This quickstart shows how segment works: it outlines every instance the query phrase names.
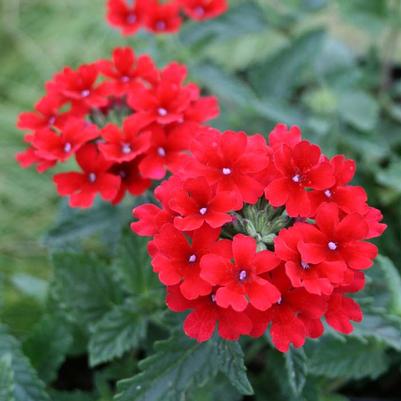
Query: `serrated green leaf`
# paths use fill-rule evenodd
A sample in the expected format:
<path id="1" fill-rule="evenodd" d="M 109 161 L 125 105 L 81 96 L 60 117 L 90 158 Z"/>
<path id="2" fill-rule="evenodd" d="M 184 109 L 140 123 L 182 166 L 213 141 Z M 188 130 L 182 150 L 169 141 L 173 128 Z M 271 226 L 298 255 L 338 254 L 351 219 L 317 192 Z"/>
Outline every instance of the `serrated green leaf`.
<path id="1" fill-rule="evenodd" d="M 246 372 L 246 367 L 244 363 L 244 354 L 240 345 L 238 342 L 224 341 L 226 340 L 218 339 L 218 345 L 219 367 L 221 372 L 225 374 L 232 384 L 241 394 L 248 395 L 253 395 L 253 389 L 248 379 Z"/>
<path id="2" fill-rule="evenodd" d="M 5 401 L 49 401 L 50 399 L 46 393 L 44 384 L 40 380 L 28 360 L 23 354 L 19 344 L 16 339 L 9 334 L 7 329 L 3 326 L 0 326 L 0 359 L 6 366 L 7 370 L 11 369 L 11 372 L 5 373 L 6 379 L 9 385 L 11 379 L 11 389 L 8 394 L 10 395 L 8 399 L 6 397 Z"/>
<path id="3" fill-rule="evenodd" d="M 214 339 L 204 343 L 197 343 L 181 333 L 175 333 L 170 339 L 156 343 L 155 348 L 156 353 L 140 362 L 139 366 L 142 372 L 130 379 L 123 380 L 118 383 L 118 393 L 115 398 L 116 401 L 175 401 L 184 399 L 186 392 L 190 390 L 192 386 L 201 386 L 214 377 L 221 370 L 227 372 L 231 378 L 237 377 L 241 378 L 242 383 L 240 387 L 246 390 L 250 390 L 244 378 L 243 362 L 236 360 L 240 355 L 237 349 L 229 349 Z M 234 372 L 235 367 L 239 368 L 240 372 Z"/>
<path id="4" fill-rule="evenodd" d="M 55 379 L 59 368 L 64 361 L 73 341 L 73 337 L 69 331 L 69 327 L 60 319 L 54 316 L 44 316 L 41 321 L 37 323 L 23 344 L 23 348 L 25 353 L 30 359 L 33 366 L 38 372 L 42 380 L 48 383 Z"/>
<path id="5" fill-rule="evenodd" d="M 306 377 L 308 372 L 307 365 L 307 358 L 305 353 L 303 349 L 295 349 L 291 347 L 288 352 L 284 354 L 289 384 L 295 396 L 299 396 L 301 394 L 306 382 Z"/>
<path id="6" fill-rule="evenodd" d="M 134 234 L 131 230 L 124 232 L 117 249 L 113 265 L 114 270 L 118 279 L 125 290 L 133 295 L 144 294 L 148 292 L 155 287 L 159 287 L 157 277 L 153 272 L 150 263 L 150 259 L 147 250 L 147 246 L 148 240 Z"/>
<path id="7" fill-rule="evenodd" d="M 0 357 L 0 401 L 11 401 L 14 399 L 12 394 L 13 380 L 13 373 L 11 365 L 12 363 L 12 359 L 11 354 L 5 354 Z"/>
<path id="8" fill-rule="evenodd" d="M 307 348 L 308 362 L 308 369 L 311 374 L 331 378 L 360 379 L 365 377 L 376 378 L 386 370 L 389 366 L 389 361 L 385 351 L 385 347 L 373 339 L 362 341 L 353 337 L 341 338 L 330 336 L 326 336 L 314 343 L 309 343 Z"/>
<path id="9" fill-rule="evenodd" d="M 123 205 L 119 206 L 115 206 L 102 202 L 96 202 L 94 206 L 87 210 L 69 208 L 65 203 L 60 211 L 57 223 L 47 234 L 44 239 L 45 244 L 50 247 L 61 249 L 72 243 L 77 243 L 83 238 L 87 237 L 99 232 L 106 234 L 109 239 L 115 241 L 118 239 L 121 228 L 124 223 L 128 223 L 130 216 L 130 212 L 128 208 Z"/>
<path id="10" fill-rule="evenodd" d="M 375 314 L 371 313 L 365 313 L 362 322 L 355 326 L 354 332 L 350 335 L 363 341 L 366 339 L 374 339 L 380 343 L 388 346 L 398 351 L 401 351 L 401 319 L 393 316 L 387 316 L 379 312 Z"/>
<path id="11" fill-rule="evenodd" d="M 90 365 L 95 366 L 101 363 L 107 362 L 122 356 L 127 351 L 138 346 L 139 342 L 146 336 L 147 319 L 141 313 L 133 302 L 126 302 L 126 304 L 120 306 L 116 306 L 113 310 L 109 312 L 98 322 L 92 327 L 89 342 L 89 349 Z"/>
<path id="12" fill-rule="evenodd" d="M 103 260 L 98 257 L 87 255 L 71 253 L 56 253 L 52 255 L 52 259 L 55 269 L 55 284 L 56 290 L 61 302 L 65 304 L 72 315 L 76 320 L 85 322 L 86 324 L 96 322 L 116 304 L 121 303 L 121 295 L 119 287 L 117 286 L 111 269 Z"/>

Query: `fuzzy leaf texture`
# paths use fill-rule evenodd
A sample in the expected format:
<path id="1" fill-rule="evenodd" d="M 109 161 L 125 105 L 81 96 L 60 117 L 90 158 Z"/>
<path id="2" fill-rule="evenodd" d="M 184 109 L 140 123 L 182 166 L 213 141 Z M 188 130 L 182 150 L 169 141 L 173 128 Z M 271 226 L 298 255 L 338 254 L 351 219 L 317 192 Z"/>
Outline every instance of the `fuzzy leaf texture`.
<path id="1" fill-rule="evenodd" d="M 140 313 L 132 302 L 126 302 L 126 304 L 117 306 L 103 317 L 100 321 L 93 326 L 89 342 L 89 349 L 90 365 L 95 366 L 101 363 L 107 362 L 122 356 L 125 352 L 137 346 L 146 335 L 147 319 Z"/>
<path id="2" fill-rule="evenodd" d="M 110 268 L 101 259 L 97 257 L 80 254 L 66 253 L 58 253 L 53 255 L 53 264 L 55 268 L 55 283 L 58 295 L 73 317 L 79 321 L 83 320 L 92 323 L 97 321 L 102 318 L 104 314 L 111 310 L 114 304 L 118 303 L 121 298 Z"/>
<path id="3" fill-rule="evenodd" d="M 288 380 L 292 391 L 296 396 L 300 395 L 302 392 L 306 382 L 307 370 L 307 358 L 303 349 L 298 349 L 290 348 L 288 352 L 284 355 L 285 359 L 285 363 L 288 376 Z"/>
<path id="4" fill-rule="evenodd" d="M 389 366 L 389 361 L 385 351 L 385 347 L 373 339 L 366 342 L 353 338 L 342 339 L 341 337 L 336 337 L 326 336 L 317 343 L 310 343 L 307 352 L 309 357 L 308 366 L 309 372 L 314 375 L 327 377 L 333 379 L 337 378 L 354 379 L 360 379 L 365 377 L 376 378 L 386 370 Z"/>
<path id="5" fill-rule="evenodd" d="M 15 338 L 10 335 L 4 326 L 0 326 L 0 401 L 49 401 L 50 399 L 45 391 L 45 387 L 28 360 L 21 351 L 20 345 Z"/>
<path id="6" fill-rule="evenodd" d="M 140 362 L 141 373 L 129 379 L 123 380 L 118 383 L 118 392 L 114 401 L 174 401 L 181 400 L 192 386 L 201 386 L 214 377 L 221 371 L 227 374 L 230 380 L 236 380 L 239 376 L 244 390 L 251 390 L 244 382 L 245 369 L 241 353 L 225 346 L 221 346 L 221 340 L 214 339 L 205 343 L 197 343 L 179 333 L 175 333 L 170 339 L 156 343 L 155 347 L 156 353 Z M 235 373 L 234 369 L 242 370 L 242 373 Z M 235 361 L 238 357 L 241 361 Z"/>

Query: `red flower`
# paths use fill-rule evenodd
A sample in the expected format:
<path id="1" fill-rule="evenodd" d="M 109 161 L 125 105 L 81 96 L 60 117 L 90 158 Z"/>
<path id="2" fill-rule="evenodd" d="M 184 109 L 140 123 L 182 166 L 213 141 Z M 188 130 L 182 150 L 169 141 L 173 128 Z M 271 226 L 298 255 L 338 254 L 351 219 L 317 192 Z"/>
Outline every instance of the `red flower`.
<path id="1" fill-rule="evenodd" d="M 382 235 L 386 229 L 388 225 L 381 223 L 383 217 L 382 213 L 378 209 L 371 207 L 367 207 L 363 214 L 364 218 L 368 225 L 368 233 L 366 239 L 376 238 Z"/>
<path id="2" fill-rule="evenodd" d="M 189 177 L 193 177 L 202 176 L 206 178 L 210 185 L 216 185 L 216 191 L 230 191 L 242 201 L 254 204 L 263 193 L 263 185 L 253 177 L 259 172 L 263 171 L 269 163 L 269 160 L 266 153 L 267 149 L 264 140 L 259 144 L 264 143 L 264 146 L 254 146 L 257 142 L 253 139 L 258 136 L 248 138 L 246 134 L 242 132 L 227 131 L 222 134 L 217 130 L 210 128 L 202 128 L 197 137 L 192 143 L 191 149 L 195 160 L 191 159 L 188 163 L 182 170 L 182 175 Z"/>
<path id="3" fill-rule="evenodd" d="M 170 199 L 171 193 L 173 193 L 179 188 L 181 188 L 181 181 L 176 176 L 172 176 L 168 180 L 164 181 L 155 189 L 154 194 L 157 200 L 161 203 L 163 208 L 161 209 L 155 205 L 151 204 L 146 204 L 139 206 L 133 210 L 133 217 L 134 217 L 140 220 L 131 224 L 131 229 L 140 236 L 153 236 L 158 233 L 165 224 L 173 222 L 174 217 L 176 214 L 169 208 L 168 203 Z"/>
<path id="4" fill-rule="evenodd" d="M 220 306 L 226 308 L 230 306 L 236 311 L 240 312 L 245 310 L 249 303 L 259 310 L 266 310 L 280 298 L 280 293 L 275 286 L 262 276 L 265 273 L 272 270 L 278 266 L 279 261 L 272 252 L 268 251 L 256 252 L 256 242 L 254 239 L 238 233 L 234 238 L 232 242 L 232 249 L 234 260 L 234 264 L 228 259 L 216 254 L 210 254 L 203 257 L 201 261 L 201 277 L 214 286 L 219 286 L 216 292 L 216 303 Z"/>
<path id="5" fill-rule="evenodd" d="M 54 181 L 57 187 L 58 193 L 62 196 L 70 196 L 70 207 L 78 207 L 87 208 L 92 206 L 95 196 L 99 193 L 104 200 L 111 201 L 114 199 L 119 189 L 121 179 L 117 176 L 109 173 L 108 170 L 112 164 L 106 161 L 98 151 L 96 145 L 92 144 L 87 144 L 77 152 L 76 156 L 77 162 L 84 172 L 80 173 L 76 172 L 59 173 L 54 176 Z"/>
<path id="6" fill-rule="evenodd" d="M 345 334 L 349 334 L 353 332 L 353 327 L 350 321 L 361 322 L 363 318 L 363 315 L 360 307 L 353 299 L 344 297 L 341 293 L 335 293 L 330 296 L 328 303 L 328 309 L 325 315 L 326 320 L 329 325 L 336 330 L 341 333 Z"/>
<path id="7" fill-rule="evenodd" d="M 69 119 L 65 124 L 60 133 L 61 134 L 57 134 L 54 129 L 47 128 L 37 131 L 33 137 L 32 143 L 36 150 L 35 152 L 38 157 L 47 160 L 54 160 L 62 162 L 68 159 L 71 155 L 75 153 L 86 143 L 98 137 L 99 136 L 99 132 L 96 126 L 79 119 Z"/>
<path id="8" fill-rule="evenodd" d="M 293 126 L 289 128 L 286 124 L 278 123 L 274 128 L 269 135 L 269 144 L 274 148 L 279 147 L 284 144 L 292 148 L 294 148 L 298 143 L 302 141 L 302 136 L 300 128 L 297 126 Z"/>
<path id="9" fill-rule="evenodd" d="M 234 341 L 238 340 L 241 335 L 249 334 L 252 328 L 252 322 L 246 314 L 236 312 L 230 308 L 222 308 L 217 305 L 215 295 L 213 294 L 190 301 L 182 296 L 178 287 L 168 287 L 166 302 L 169 309 L 175 312 L 183 312 L 189 309 L 192 310 L 186 318 L 184 322 L 184 331 L 186 335 L 197 340 L 199 342 L 203 342 L 208 340 L 212 337 L 217 324 L 219 336 L 224 339 Z"/>
<path id="10" fill-rule="evenodd" d="M 37 165 L 37 172 L 42 173 L 56 165 L 56 160 L 47 160 L 40 157 L 36 154 L 35 148 L 31 147 L 22 152 L 16 153 L 16 159 L 19 164 L 22 168 L 27 168 L 33 165 Z"/>
<path id="11" fill-rule="evenodd" d="M 377 250 L 376 246 L 370 243 L 362 241 L 368 237 L 368 225 L 362 216 L 356 213 L 353 213 L 341 218 L 339 208 L 333 203 L 329 204 L 323 204 L 318 210 L 316 214 L 316 226 L 309 226 L 304 239 L 298 246 L 303 260 L 308 263 L 320 263 L 326 261 L 344 261 L 349 268 L 357 270 L 366 269 L 370 267 L 373 263 L 373 259 L 377 256 Z"/>
<path id="12" fill-rule="evenodd" d="M 319 147 L 306 141 L 303 141 L 298 143 L 292 148 L 285 144 L 277 147 L 273 153 L 273 159 L 274 165 L 277 171 L 277 176 L 267 187 L 264 194 L 272 206 L 277 207 L 285 205 L 288 214 L 292 217 L 302 216 L 303 217 L 309 217 L 313 212 L 310 197 L 310 191 L 307 189 L 322 190 L 331 187 L 334 183 L 334 178 L 332 168 L 329 162 L 323 160 Z"/>
<path id="13" fill-rule="evenodd" d="M 231 243 L 227 240 L 217 241 L 221 230 L 213 230 L 206 226 L 201 229 L 194 232 L 190 242 L 188 237 L 176 229 L 170 224 L 165 224 L 155 238 L 152 245 L 157 248 L 157 252 L 152 261 L 153 270 L 158 273 L 160 281 L 165 285 L 170 286 L 180 284 L 180 289 L 183 296 L 188 299 L 194 299 L 200 296 L 210 294 L 212 289 L 211 285 L 202 279 L 199 274 L 200 270 L 199 263 L 203 255 L 207 253 L 212 252 L 223 256 L 230 257 L 231 253 Z"/>
<path id="14" fill-rule="evenodd" d="M 184 121 L 192 121 L 202 123 L 217 117 L 220 112 L 219 104 L 217 98 L 211 96 L 209 97 L 204 97 L 194 101 L 189 105 L 184 114 Z"/>
<path id="15" fill-rule="evenodd" d="M 135 160 L 119 164 L 115 164 L 111 167 L 110 172 L 118 176 L 121 180 L 121 184 L 118 192 L 115 197 L 111 202 L 114 205 L 119 203 L 122 199 L 127 191 L 134 196 L 138 196 L 142 194 L 151 187 L 152 181 L 148 179 L 143 178 L 140 173 L 138 167 L 139 160 Z"/>
<path id="16" fill-rule="evenodd" d="M 254 337 L 258 337 L 264 334 L 270 321 L 271 324 L 271 337 L 274 345 L 280 352 L 287 352 L 291 343 L 296 349 L 304 345 L 306 337 L 316 338 L 322 335 L 324 328 L 320 321 L 327 309 L 327 305 L 324 298 L 307 292 L 303 289 L 294 289 L 282 270 L 274 270 L 271 280 L 281 293 L 281 299 L 264 313 L 251 308 L 246 311 L 253 323 L 253 328 L 250 335 Z"/>
<path id="17" fill-rule="evenodd" d="M 140 112 L 147 113 L 152 120 L 160 124 L 169 124 L 175 122 L 183 122 L 184 118 L 184 114 L 188 107 L 191 101 L 191 92 L 188 88 L 184 88 L 176 84 L 166 80 L 162 80 L 154 90 L 154 88 L 148 89 L 142 86 L 138 86 L 129 93 L 128 99 L 128 103 L 135 111 Z"/>
<path id="18" fill-rule="evenodd" d="M 345 263 L 341 261 L 336 261 L 330 262 L 324 260 L 317 264 L 309 263 L 303 260 L 301 254 L 298 249 L 298 245 L 304 240 L 304 232 L 309 230 L 311 226 L 307 224 L 301 224 L 280 231 L 274 242 L 276 255 L 285 262 L 285 272 L 291 282 L 292 286 L 296 288 L 303 287 L 310 293 L 318 295 L 330 295 L 335 287 L 340 284 L 344 283 L 347 267 Z"/>
<path id="19" fill-rule="evenodd" d="M 159 126 L 154 125 L 150 128 L 151 132 L 151 146 L 142 161 L 140 162 L 139 167 L 141 174 L 146 178 L 154 179 L 158 180 L 164 178 L 167 169 L 173 171 L 180 165 L 183 158 L 182 151 L 186 149 L 186 146 L 190 132 L 190 126 L 182 125 L 166 130 Z"/>
<path id="20" fill-rule="evenodd" d="M 180 215 L 174 218 L 174 224 L 177 229 L 184 231 L 191 231 L 199 228 L 205 223 L 214 228 L 218 228 L 232 221 L 232 217 L 227 213 L 239 209 L 243 206 L 231 192 L 217 192 L 216 194 L 208 184 L 205 178 L 200 177 L 195 179 L 189 179 L 184 182 L 182 189 L 179 189 L 172 197 L 169 203 L 170 208 Z"/>
<path id="21" fill-rule="evenodd" d="M 148 130 L 144 132 L 144 128 L 148 125 L 149 120 L 144 116 L 138 113 L 124 119 L 122 131 L 116 124 L 109 124 L 104 127 L 101 134 L 105 141 L 105 143 L 99 144 L 99 148 L 107 160 L 118 162 L 127 162 L 131 161 L 148 150 L 150 146 L 151 134 Z"/>
<path id="22" fill-rule="evenodd" d="M 179 0 L 186 14 L 191 18 L 195 20 L 200 21 L 217 17 L 227 11 L 228 5 L 226 0 Z"/>
<path id="23" fill-rule="evenodd" d="M 17 125 L 18 129 L 29 129 L 35 131 L 44 128 L 49 128 L 55 125 L 59 126 L 63 119 L 62 117 L 67 115 L 59 112 L 59 110 L 63 103 L 60 98 L 56 95 L 47 95 L 40 100 L 39 100 L 35 106 L 35 112 L 24 112 L 19 114 Z"/>
<path id="24" fill-rule="evenodd" d="M 53 81 L 47 83 L 46 88 L 51 94 L 56 93 L 62 95 L 64 99 L 72 102 L 74 109 L 79 110 L 84 112 L 88 109 L 105 106 L 107 104 L 107 100 L 105 97 L 105 92 L 102 86 L 96 86 L 96 82 L 99 75 L 99 71 L 97 63 L 87 64 L 81 66 L 75 71 L 68 67 L 56 75 Z"/>
<path id="25" fill-rule="evenodd" d="M 150 57 L 145 55 L 136 58 L 134 52 L 131 48 L 127 47 L 125 48 L 117 48 L 113 51 L 112 60 L 103 60 L 98 64 L 99 68 L 103 75 L 111 79 L 111 81 L 103 84 L 103 87 L 108 94 L 115 96 L 122 96 L 127 94 L 138 82 L 150 85 L 155 85 L 159 78 L 159 74 L 155 65 Z"/>
<path id="26" fill-rule="evenodd" d="M 337 204 L 341 210 L 347 213 L 357 212 L 363 214 L 366 209 L 367 196 L 365 191 L 362 187 L 356 186 L 351 186 L 347 185 L 353 178 L 356 170 L 355 161 L 347 159 L 342 155 L 337 155 L 330 160 L 334 173 L 335 181 L 333 185 L 322 190 L 316 190 L 311 192 L 310 195 L 313 205 L 312 207 L 315 211 L 319 205 L 325 202 L 333 202 Z"/>
<path id="27" fill-rule="evenodd" d="M 108 0 L 107 5 L 107 19 L 110 25 L 121 29 L 124 36 L 136 33 L 140 29 L 147 14 L 148 6 L 148 0 L 135 0 L 130 6 L 126 0 Z"/>
<path id="28" fill-rule="evenodd" d="M 164 4 L 159 4 L 157 0 L 148 0 L 148 5 L 147 12 L 144 23 L 146 27 L 151 31 L 157 33 L 173 33 L 178 31 L 181 25 L 181 19 L 179 15 L 179 5 L 174 1 Z"/>

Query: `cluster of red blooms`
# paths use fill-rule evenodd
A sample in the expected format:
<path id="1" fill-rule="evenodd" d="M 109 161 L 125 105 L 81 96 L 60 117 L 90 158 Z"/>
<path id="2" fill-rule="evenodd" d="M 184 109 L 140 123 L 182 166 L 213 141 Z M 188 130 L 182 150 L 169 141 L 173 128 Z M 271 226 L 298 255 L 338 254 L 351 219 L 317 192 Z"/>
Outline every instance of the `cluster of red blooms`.
<path id="1" fill-rule="evenodd" d="M 21 113 L 17 125 L 20 129 L 30 131 L 24 137 L 29 146 L 27 150 L 17 155 L 17 159 L 23 168 L 36 165 L 38 172 L 42 172 L 74 156 L 80 170 L 55 174 L 54 181 L 61 196 L 70 196 L 70 207 L 90 207 L 98 193 L 105 200 L 115 204 L 119 203 L 127 191 L 133 195 L 140 195 L 151 186 L 153 180 L 163 179 L 167 171 L 173 171 L 177 165 L 181 165 L 182 152 L 188 148 L 189 139 L 200 124 L 219 115 L 217 98 L 201 96 L 197 85 L 184 83 L 187 74 L 185 66 L 173 62 L 160 71 L 148 55 L 136 57 L 131 48 L 116 48 L 110 60 L 102 60 L 81 66 L 75 70 L 67 67 L 53 77 L 46 85 L 46 95 L 36 104 L 35 111 Z"/>
<path id="2" fill-rule="evenodd" d="M 124 35 L 131 35 L 136 33 L 140 28 L 144 28 L 150 31 L 158 34 L 163 33 L 172 33 L 176 32 L 180 29 L 182 22 L 181 11 L 187 17 L 196 21 L 201 21 L 217 17 L 228 10 L 228 5 L 227 0 L 170 0 L 162 3 L 158 0 L 108 0 L 107 7 L 107 21 L 113 26 L 121 30 Z"/>
<path id="3" fill-rule="evenodd" d="M 365 240 L 380 236 L 385 229 L 380 211 L 368 206 L 366 193 L 362 187 L 349 185 L 355 173 L 355 163 L 340 154 L 330 159 L 322 154 L 319 147 L 301 138 L 300 129 L 279 124 L 269 136 L 269 143 L 260 135 L 247 136 L 244 132 L 220 131 L 202 126 L 191 141 L 190 151 L 172 176 L 155 190 L 155 195 L 162 207 L 147 203 L 134 209 L 133 214 L 139 220 L 132 224 L 133 231 L 140 235 L 153 237 L 148 247 L 154 270 L 167 289 L 167 305 L 174 312 L 190 311 L 185 320 L 184 332 L 199 341 L 206 341 L 212 336 L 217 324 L 219 336 L 229 340 L 236 340 L 242 335 L 263 336 L 269 326 L 273 345 L 285 353 L 291 344 L 300 348 L 307 338 L 318 338 L 324 333 L 323 318 L 335 330 L 348 335 L 353 329 L 352 322 L 362 321 L 361 308 L 348 294 L 360 291 L 364 285 L 364 270 L 370 268 L 377 253 L 377 247 Z"/>

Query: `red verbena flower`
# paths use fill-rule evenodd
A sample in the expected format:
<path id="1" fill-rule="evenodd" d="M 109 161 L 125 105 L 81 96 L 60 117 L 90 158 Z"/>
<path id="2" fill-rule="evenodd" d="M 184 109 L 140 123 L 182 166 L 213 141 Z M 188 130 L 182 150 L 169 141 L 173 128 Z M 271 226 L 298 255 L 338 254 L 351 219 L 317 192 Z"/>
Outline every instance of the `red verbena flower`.
<path id="1" fill-rule="evenodd" d="M 265 194 L 267 199 L 271 205 L 277 207 L 285 205 L 288 214 L 292 217 L 309 217 L 312 213 L 312 208 L 309 189 L 318 190 L 323 190 L 332 186 L 335 182 L 332 165 L 322 157 L 319 147 L 306 141 L 298 142 L 293 148 L 285 144 L 273 149 L 273 163 L 277 173 L 277 177 L 266 187 Z"/>
<path id="2" fill-rule="evenodd" d="M 184 331 L 186 335 L 197 340 L 199 342 L 203 342 L 209 340 L 212 336 L 216 327 L 220 336 L 224 339 L 233 341 L 238 340 L 241 335 L 249 334 L 252 328 L 252 323 L 250 319 L 246 314 L 236 312 L 231 308 L 222 308 L 217 305 L 215 295 L 211 294 L 191 301 L 183 297 L 178 287 L 168 287 L 166 303 L 171 310 L 175 312 L 182 312 L 191 309 L 191 311 L 184 321 Z"/>
<path id="3" fill-rule="evenodd" d="M 256 252 L 256 241 L 252 238 L 239 234 L 234 237 L 232 243 L 233 263 L 228 259 L 216 254 L 210 254 L 203 257 L 201 261 L 201 271 L 200 276 L 209 283 L 214 286 L 220 286 L 216 292 L 216 302 L 219 306 L 227 308 L 229 305 L 236 311 L 240 312 L 245 310 L 249 303 L 257 309 L 261 310 L 265 310 L 280 299 L 280 293 L 275 286 L 271 284 L 267 278 L 263 277 L 263 274 L 276 268 L 280 262 L 270 251 Z"/>
<path id="4" fill-rule="evenodd" d="M 94 144 L 87 144 L 77 152 L 76 156 L 77 162 L 82 169 L 82 173 L 74 172 L 59 173 L 54 176 L 54 181 L 57 187 L 58 193 L 62 196 L 70 196 L 70 206 L 86 208 L 92 206 L 95 197 L 99 193 L 102 198 L 107 201 L 112 201 L 118 192 L 121 180 L 119 176 L 114 175 L 108 172 L 112 162 L 106 161 Z"/>
<path id="5" fill-rule="evenodd" d="M 107 5 L 107 19 L 110 25 L 121 29 L 124 36 L 136 33 L 142 26 L 148 11 L 148 0 L 136 0 L 133 2 L 129 2 L 126 0 L 108 0 Z"/>
<path id="6" fill-rule="evenodd" d="M 377 253 L 377 248 L 366 240 L 381 235 L 385 229 L 380 211 L 369 206 L 363 188 L 350 185 L 355 172 L 355 163 L 338 154 L 329 160 L 317 146 L 302 140 L 300 128 L 278 124 L 270 135 L 268 145 L 262 135 L 247 136 L 244 132 L 221 131 L 195 124 L 189 130 L 186 122 L 180 132 L 186 140 L 185 151 L 170 169 L 172 176 L 155 190 L 155 196 L 161 205 L 147 204 L 135 208 L 134 215 L 138 220 L 131 225 L 138 235 L 154 237 L 148 248 L 154 270 L 168 290 L 167 305 L 174 312 L 190 311 L 184 322 L 184 333 L 198 341 L 209 340 L 216 328 L 222 338 L 235 341 L 242 335 L 259 337 L 269 332 L 274 346 L 281 352 L 287 352 L 292 344 L 296 348 L 303 346 L 307 338 L 318 338 L 324 334 L 324 320 L 335 330 L 348 335 L 353 329 L 351 322 L 359 322 L 362 318 L 361 306 L 347 294 L 360 292 L 365 284 L 364 270 L 370 268 Z M 166 80 L 180 82 L 184 73 L 176 66 L 163 71 Z"/>
<path id="7" fill-rule="evenodd" d="M 226 0 L 179 0 L 182 6 L 185 13 L 191 18 L 198 21 L 214 18 L 222 14 L 227 11 L 228 5 Z"/>
<path id="8" fill-rule="evenodd" d="M 210 187 L 205 178 L 200 177 L 193 179 L 189 179 L 182 183 L 182 188 L 176 191 L 169 203 L 170 208 L 179 215 L 174 219 L 174 224 L 179 230 L 186 231 L 191 231 L 199 228 L 205 223 L 213 228 L 218 228 L 227 223 L 232 221 L 232 217 L 227 213 L 242 208 L 242 203 L 238 202 L 238 198 L 234 197 L 232 193 L 223 191 L 217 193 Z"/>

